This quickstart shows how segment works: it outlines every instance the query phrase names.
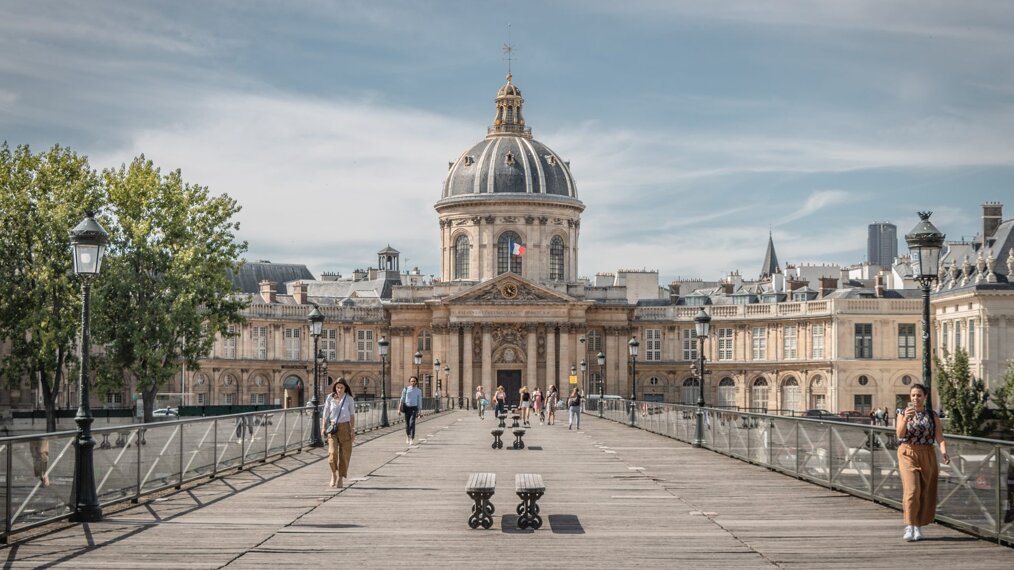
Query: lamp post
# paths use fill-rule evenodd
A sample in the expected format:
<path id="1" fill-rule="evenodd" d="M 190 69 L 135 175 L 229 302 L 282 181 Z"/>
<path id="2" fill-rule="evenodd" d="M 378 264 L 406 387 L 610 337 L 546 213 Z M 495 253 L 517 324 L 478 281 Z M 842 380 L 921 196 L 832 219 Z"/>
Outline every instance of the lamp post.
<path id="1" fill-rule="evenodd" d="M 604 353 L 600 351 L 597 355 L 597 361 L 599 368 L 600 375 L 599 384 L 599 398 L 598 409 L 600 419 L 603 415 L 604 405 L 605 366 L 606 358 Z"/>
<path id="2" fill-rule="evenodd" d="M 629 422 L 632 427 L 636 421 L 636 363 L 639 346 L 636 336 L 632 336 L 628 342 L 628 346 L 631 363 L 631 398 L 629 408 Z"/>
<path id="3" fill-rule="evenodd" d="M 444 366 L 445 377 L 445 381 L 447 381 L 450 386 L 450 382 L 451 370 L 448 364 Z"/>
<path id="4" fill-rule="evenodd" d="M 434 389 L 435 389 L 434 395 L 435 403 L 435 412 L 440 412 L 440 401 L 441 383 L 439 374 L 440 372 L 440 367 L 441 363 L 438 357 L 434 361 L 434 366 L 436 374 L 435 383 Z"/>
<path id="5" fill-rule="evenodd" d="M 708 314 L 702 307 L 695 317 L 695 324 L 698 343 L 698 363 L 697 367 L 698 381 L 698 390 L 699 396 L 697 401 L 696 424 L 695 438 L 692 445 L 699 448 L 704 446 L 704 408 L 705 404 L 704 393 L 705 367 L 705 359 L 704 350 L 705 340 L 709 334 L 711 317 Z"/>
<path id="6" fill-rule="evenodd" d="M 319 366 L 320 360 L 318 352 L 318 343 L 325 317 L 315 305 L 307 316 L 310 334 L 313 339 L 313 393 L 310 403 L 313 408 L 309 444 L 312 447 L 323 447 L 323 443 L 320 428 L 319 391 Z"/>
<path id="7" fill-rule="evenodd" d="M 587 363 L 583 358 L 579 364 L 581 372 L 581 387 L 583 390 L 583 394 L 586 398 L 588 393 L 587 378 Z"/>
<path id="8" fill-rule="evenodd" d="M 381 378 L 382 388 L 382 399 L 381 422 L 381 427 L 389 427 L 388 410 L 388 401 L 386 377 L 386 359 L 388 354 L 389 342 L 383 335 L 378 342 L 379 350 L 382 362 Z"/>
<path id="9" fill-rule="evenodd" d="M 108 238 L 108 234 L 95 219 L 93 212 L 87 212 L 85 218 L 70 233 L 70 241 L 73 251 L 73 270 L 81 279 L 82 301 L 80 348 L 79 405 L 75 418 L 78 429 L 75 449 L 74 494 L 74 510 L 69 519 L 74 522 L 93 522 L 101 520 L 103 513 L 98 501 L 95 482 L 93 453 L 95 442 L 91 434 L 93 418 L 90 408 L 89 352 L 90 348 L 90 300 L 91 282 L 99 273 Z"/>
<path id="10" fill-rule="evenodd" d="M 926 406 L 932 409 L 931 399 L 932 391 L 931 385 L 930 310 L 930 284 L 936 279 L 939 266 L 940 254 L 945 236 L 929 220 L 932 212 L 918 212 L 920 221 L 905 238 L 911 253 L 914 277 L 921 286 L 923 303 L 922 326 L 922 375 L 923 383 L 926 389 Z"/>
<path id="11" fill-rule="evenodd" d="M 573 364 L 570 368 L 570 377 L 574 377 L 575 379 L 575 388 L 579 388 L 576 383 L 576 379 L 577 371 L 576 367 Z M 568 379 L 568 384 L 569 382 L 569 377 Z"/>
<path id="12" fill-rule="evenodd" d="M 416 367 L 416 377 L 418 381 L 420 374 L 420 368 L 423 359 L 423 355 L 421 351 L 417 351 L 414 355 L 414 363 Z"/>

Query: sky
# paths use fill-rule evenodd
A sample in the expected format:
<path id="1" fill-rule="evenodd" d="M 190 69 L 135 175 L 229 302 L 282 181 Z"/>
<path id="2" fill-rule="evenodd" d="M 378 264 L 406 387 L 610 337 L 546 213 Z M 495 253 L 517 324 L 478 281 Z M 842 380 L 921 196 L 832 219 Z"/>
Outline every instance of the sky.
<path id="1" fill-rule="evenodd" d="M 507 72 L 504 43 L 513 45 L 512 73 L 525 98 L 524 116 L 535 137 L 570 162 L 583 212 L 578 271 L 585 276 L 622 269 L 658 269 L 662 284 L 677 277 L 715 280 L 734 270 L 751 279 L 760 272 L 769 231 L 781 262 L 854 264 L 865 260 L 867 224 L 884 220 L 898 225 L 900 243 L 925 209 L 949 239 L 971 238 L 979 229 L 982 202 L 1005 202 L 1007 219 L 1014 206 L 1014 4 L 1007 0 L 691 1 L 662 0 L 418 1 L 88 1 L 6 0 L 0 4 L 0 140 L 41 151 L 59 143 L 87 156 L 95 169 L 117 167 L 142 153 L 166 171 L 181 169 L 185 180 L 231 196 L 241 204 L 239 239 L 248 241 L 247 259 L 306 264 L 314 274 L 376 265 L 376 252 L 389 244 L 401 252 L 401 266 L 439 275 L 439 226 L 435 209 L 449 162 L 483 138 L 494 114 L 494 97 Z"/>

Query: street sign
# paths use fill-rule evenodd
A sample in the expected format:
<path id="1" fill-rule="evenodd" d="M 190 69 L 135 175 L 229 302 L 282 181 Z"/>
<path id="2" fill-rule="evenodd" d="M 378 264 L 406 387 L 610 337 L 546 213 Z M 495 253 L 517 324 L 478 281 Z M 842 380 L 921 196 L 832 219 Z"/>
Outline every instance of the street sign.
<path id="1" fill-rule="evenodd" d="M 570 375 L 569 378 L 569 384 L 574 385 L 578 384 L 578 379 L 577 375 Z"/>

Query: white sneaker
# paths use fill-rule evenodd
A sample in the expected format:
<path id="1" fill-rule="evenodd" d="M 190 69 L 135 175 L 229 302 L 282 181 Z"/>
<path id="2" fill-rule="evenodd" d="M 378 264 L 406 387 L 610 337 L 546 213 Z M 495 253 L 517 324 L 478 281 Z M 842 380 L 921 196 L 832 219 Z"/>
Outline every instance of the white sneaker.
<path id="1" fill-rule="evenodd" d="M 904 531 L 903 540 L 907 542 L 911 542 L 915 540 L 914 535 L 914 526 L 906 526 Z"/>
<path id="2" fill-rule="evenodd" d="M 921 527 L 913 527 L 913 541 L 920 541 L 924 539 L 924 537 L 921 531 Z"/>
<path id="3" fill-rule="evenodd" d="M 411 445 L 411 441 L 412 442 L 411 438 L 406 437 L 406 444 Z"/>

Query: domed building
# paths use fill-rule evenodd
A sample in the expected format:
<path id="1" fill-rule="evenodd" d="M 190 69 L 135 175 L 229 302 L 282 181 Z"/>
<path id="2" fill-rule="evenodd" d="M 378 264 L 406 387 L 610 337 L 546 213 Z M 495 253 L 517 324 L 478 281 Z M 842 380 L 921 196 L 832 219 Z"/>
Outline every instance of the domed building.
<path id="1" fill-rule="evenodd" d="M 536 282 L 563 282 L 575 280 L 578 273 L 578 243 L 581 213 L 585 208 L 577 196 L 577 188 L 568 163 L 546 145 L 534 139 L 524 120 L 522 94 L 507 74 L 507 82 L 497 93 L 495 118 L 484 139 L 473 145 L 450 164 L 440 200 L 435 204 L 441 230 L 442 280 L 447 282 L 461 280 L 484 281 L 501 274 L 511 272 Z"/>

